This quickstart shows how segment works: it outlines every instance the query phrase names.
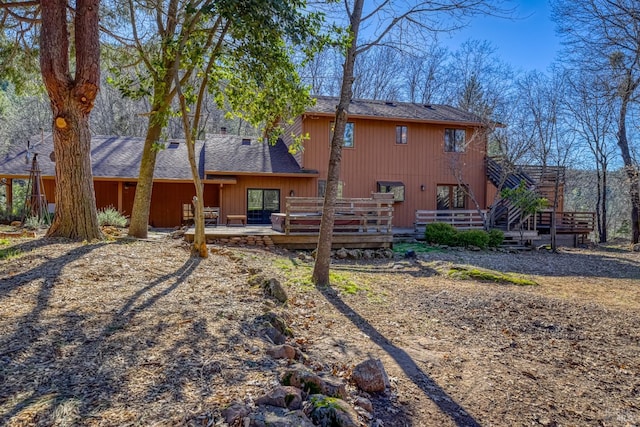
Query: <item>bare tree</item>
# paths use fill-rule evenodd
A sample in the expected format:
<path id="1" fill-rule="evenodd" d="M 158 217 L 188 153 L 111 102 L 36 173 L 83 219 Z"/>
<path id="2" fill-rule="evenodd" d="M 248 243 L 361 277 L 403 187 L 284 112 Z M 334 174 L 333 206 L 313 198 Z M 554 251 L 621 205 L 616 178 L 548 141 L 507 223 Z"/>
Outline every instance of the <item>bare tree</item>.
<path id="1" fill-rule="evenodd" d="M 554 0 L 553 5 L 554 17 L 561 33 L 564 37 L 567 45 L 567 60 L 586 71 L 598 74 L 605 73 L 610 82 L 609 93 L 619 101 L 616 109 L 617 123 L 617 141 L 628 179 L 632 229 L 631 233 L 632 243 L 640 242 L 640 179 L 637 161 L 634 157 L 627 127 L 628 116 L 638 107 L 638 89 L 640 85 L 640 16 L 637 2 L 626 0 L 586 0 L 578 2 L 567 0 Z"/>
<path id="2" fill-rule="evenodd" d="M 398 82 L 399 72 L 402 68 L 401 54 L 397 50 L 387 47 L 380 47 L 382 48 L 368 51 L 357 57 L 355 64 L 354 71 L 353 97 L 357 99 L 390 100 L 398 100 L 400 97 L 399 80 Z"/>
<path id="3" fill-rule="evenodd" d="M 410 46 L 416 47 L 420 37 L 425 38 L 437 31 L 450 31 L 463 25 L 465 18 L 475 14 L 488 13 L 496 13 L 499 2 L 491 2 L 483 0 L 439 1 L 396 2 L 384 1 L 363 15 L 363 0 L 344 1 L 344 5 L 349 37 L 344 60 L 340 97 L 336 110 L 334 131 L 331 144 L 327 180 L 316 260 L 313 273 L 313 281 L 318 285 L 329 285 L 330 255 L 341 160 L 344 131 L 348 117 L 348 106 L 353 94 L 354 66 L 357 57 L 375 46 L 392 46 L 402 50 L 408 50 Z M 366 30 L 367 37 L 361 37 L 360 31 L 361 24 Z"/>
<path id="4" fill-rule="evenodd" d="M 571 129 L 575 132 L 591 154 L 596 175 L 596 186 L 595 201 L 596 223 L 599 242 L 603 243 L 607 241 L 608 235 L 608 200 L 609 186 L 608 182 L 609 170 L 609 165 L 616 151 L 615 144 L 610 141 L 615 138 L 614 128 L 614 106 L 611 98 L 607 93 L 607 83 L 603 81 L 601 76 L 580 72 L 573 72 L 569 79 L 570 90 L 564 104 L 571 117 L 568 123 Z"/>
<path id="5" fill-rule="evenodd" d="M 403 74 L 405 85 L 406 98 L 411 102 L 424 104 L 437 103 L 443 96 L 443 92 L 445 88 L 445 69 L 444 65 L 449 52 L 435 42 L 426 47 L 423 52 L 415 54 L 405 54 Z"/>

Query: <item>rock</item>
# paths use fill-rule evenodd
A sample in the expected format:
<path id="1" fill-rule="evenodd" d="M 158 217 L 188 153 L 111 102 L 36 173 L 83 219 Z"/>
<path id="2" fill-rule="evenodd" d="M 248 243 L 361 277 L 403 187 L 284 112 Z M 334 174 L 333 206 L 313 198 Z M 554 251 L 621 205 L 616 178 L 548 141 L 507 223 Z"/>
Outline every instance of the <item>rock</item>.
<path id="1" fill-rule="evenodd" d="M 301 390 L 295 387 L 289 386 L 278 386 L 270 392 L 256 400 L 256 405 L 268 405 L 295 410 L 301 408 L 302 402 Z"/>
<path id="2" fill-rule="evenodd" d="M 260 410 L 251 415 L 250 425 L 258 427 L 288 427 L 292 426 L 309 427 L 314 427 L 314 425 L 303 411 L 300 410 L 292 411 L 285 409 L 272 406 L 260 407 Z"/>
<path id="3" fill-rule="evenodd" d="M 10 224 L 11 227 L 21 227 L 22 223 L 19 221 L 12 221 Z"/>
<path id="4" fill-rule="evenodd" d="M 264 275 L 260 274 L 254 274 L 248 278 L 247 283 L 251 286 L 264 286 L 268 281 L 268 280 Z"/>
<path id="5" fill-rule="evenodd" d="M 310 396 L 311 407 L 310 418 L 316 425 L 324 427 L 357 427 L 360 425 L 357 413 L 348 403 L 340 399 L 317 394 Z"/>
<path id="6" fill-rule="evenodd" d="M 271 343 L 279 345 L 286 343 L 286 336 L 282 333 L 275 327 L 268 327 L 263 329 L 262 333 L 264 337 L 268 339 Z"/>
<path id="7" fill-rule="evenodd" d="M 237 403 L 230 406 L 222 411 L 222 416 L 224 417 L 227 424 L 232 425 L 240 420 L 245 417 L 249 415 L 250 409 L 244 405 Z"/>
<path id="8" fill-rule="evenodd" d="M 329 377 L 322 377 L 310 371 L 303 365 L 298 364 L 285 372 L 280 383 L 284 385 L 296 387 L 310 394 L 323 394 L 332 397 L 346 398 L 346 388 L 344 383 L 340 379 Z"/>
<path id="9" fill-rule="evenodd" d="M 269 295 L 273 297 L 278 301 L 282 303 L 286 302 L 288 300 L 288 296 L 284 288 L 278 280 L 274 278 L 269 280 L 265 286 L 265 290 Z"/>
<path id="10" fill-rule="evenodd" d="M 185 230 L 179 229 L 170 234 L 170 236 L 174 239 L 178 239 L 183 238 L 185 234 Z"/>
<path id="11" fill-rule="evenodd" d="M 373 406 L 372 402 L 368 399 L 364 397 L 360 396 L 359 396 L 355 398 L 354 403 L 357 406 L 365 410 L 370 413 L 373 413 Z"/>
<path id="12" fill-rule="evenodd" d="M 353 379 L 361 390 L 368 392 L 384 392 L 386 388 L 390 386 L 389 380 L 382 363 L 379 359 L 368 359 L 355 367 L 352 374 Z"/>
<path id="13" fill-rule="evenodd" d="M 337 250 L 335 254 L 335 256 L 339 259 L 346 259 L 348 256 L 348 251 L 344 248 L 340 248 L 342 249 Z"/>
<path id="14" fill-rule="evenodd" d="M 481 251 L 481 248 L 477 246 L 473 245 L 469 245 L 468 248 L 468 250 L 473 251 Z"/>
<path id="15" fill-rule="evenodd" d="M 284 344 L 287 337 L 293 337 L 293 333 L 284 320 L 272 312 L 270 312 L 256 318 L 256 323 L 262 326 L 261 335 L 270 340 L 274 344 Z"/>
<path id="16" fill-rule="evenodd" d="M 416 259 L 417 255 L 415 251 L 416 250 L 407 250 L 404 255 L 404 258 L 407 259 Z"/>
<path id="17" fill-rule="evenodd" d="M 640 252 L 640 243 L 637 243 L 632 246 L 631 250 L 635 252 Z"/>
<path id="18" fill-rule="evenodd" d="M 381 251 L 381 254 L 382 258 L 386 258 L 391 259 L 394 257 L 394 253 L 393 250 L 389 249 L 385 249 Z"/>
<path id="19" fill-rule="evenodd" d="M 367 249 L 365 250 L 364 250 L 362 255 L 363 259 L 370 260 L 375 258 L 375 253 L 373 250 Z"/>
<path id="20" fill-rule="evenodd" d="M 281 345 L 272 347 L 267 350 L 267 354 L 275 359 L 286 359 L 293 360 L 296 356 L 296 349 L 289 345 Z"/>
<path id="21" fill-rule="evenodd" d="M 347 252 L 348 258 L 356 260 L 361 259 L 362 255 L 362 251 L 358 249 L 352 249 Z"/>

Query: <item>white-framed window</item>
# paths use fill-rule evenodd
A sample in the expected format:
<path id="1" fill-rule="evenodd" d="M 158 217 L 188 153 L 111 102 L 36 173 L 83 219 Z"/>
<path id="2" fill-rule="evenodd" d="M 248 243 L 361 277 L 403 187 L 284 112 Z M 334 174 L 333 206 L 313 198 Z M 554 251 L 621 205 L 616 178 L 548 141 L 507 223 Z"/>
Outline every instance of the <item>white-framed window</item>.
<path id="1" fill-rule="evenodd" d="M 397 125 L 396 128 L 396 144 L 401 145 L 406 145 L 408 140 L 408 127 L 405 125 Z"/>
<path id="2" fill-rule="evenodd" d="M 344 137 L 343 148 L 354 148 L 354 122 L 347 122 L 345 126 Z M 330 122 L 329 142 L 331 143 L 333 137 L 333 133 L 335 126 L 335 122 Z"/>

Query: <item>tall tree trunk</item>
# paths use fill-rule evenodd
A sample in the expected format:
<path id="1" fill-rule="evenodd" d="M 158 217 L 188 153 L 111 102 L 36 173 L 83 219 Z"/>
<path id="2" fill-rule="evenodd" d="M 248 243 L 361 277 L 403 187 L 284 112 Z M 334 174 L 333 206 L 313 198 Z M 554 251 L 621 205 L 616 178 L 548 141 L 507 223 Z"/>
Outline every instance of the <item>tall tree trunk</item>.
<path id="1" fill-rule="evenodd" d="M 346 53 L 345 62 L 343 68 L 343 76 L 339 103 L 336 109 L 333 137 L 332 137 L 326 189 L 324 201 L 322 218 L 320 226 L 316 258 L 312 278 L 315 284 L 319 286 L 329 286 L 330 256 L 335 216 L 335 206 L 337 198 L 344 133 L 348 117 L 348 107 L 352 97 L 354 76 L 354 67 L 357 51 L 357 44 L 359 28 L 361 20 L 364 0 L 355 0 L 352 13 L 350 17 L 350 25 L 351 41 Z"/>
<path id="2" fill-rule="evenodd" d="M 605 162 L 602 169 L 602 190 L 601 203 L 601 224 L 602 232 L 599 239 L 600 243 L 605 243 L 608 239 L 608 230 L 607 207 L 607 194 L 608 190 L 607 177 L 607 166 Z"/>
<path id="3" fill-rule="evenodd" d="M 70 77 L 69 44 L 67 21 L 67 11 L 68 5 L 66 0 L 41 1 L 42 18 L 40 63 L 42 76 L 50 99 L 53 116 L 53 132 L 56 178 L 55 200 L 56 204 L 56 215 L 47 235 L 88 241 L 103 238 L 98 223 L 91 167 L 89 117 L 97 94 L 100 74 L 100 57 L 98 17 L 99 0 L 77 0 L 74 26 L 75 42 L 75 78 Z"/>
<path id="4" fill-rule="evenodd" d="M 620 111 L 618 119 L 618 144 L 623 159 L 625 172 L 629 181 L 629 190 L 631 206 L 632 244 L 639 243 L 640 239 L 640 197 L 639 193 L 640 189 L 639 185 L 640 181 L 638 175 L 638 171 L 633 161 L 630 151 L 627 137 L 626 126 L 626 118 L 631 95 L 632 91 L 627 91 L 626 95 L 622 97 Z"/>
<path id="5" fill-rule="evenodd" d="M 154 172 L 156 161 L 157 151 L 154 147 L 158 142 L 162 132 L 163 126 L 160 122 L 156 122 L 152 116 L 149 123 L 142 153 L 138 181 L 136 187 L 128 235 L 133 237 L 142 238 L 146 238 L 148 234 L 148 229 Z"/>
<path id="6" fill-rule="evenodd" d="M 603 234 L 602 211 L 602 202 L 603 198 L 602 189 L 602 176 L 600 167 L 599 162 L 596 166 L 596 176 L 597 180 L 596 191 L 596 221 L 598 233 L 598 238 L 600 243 L 603 242 L 602 238 Z"/>

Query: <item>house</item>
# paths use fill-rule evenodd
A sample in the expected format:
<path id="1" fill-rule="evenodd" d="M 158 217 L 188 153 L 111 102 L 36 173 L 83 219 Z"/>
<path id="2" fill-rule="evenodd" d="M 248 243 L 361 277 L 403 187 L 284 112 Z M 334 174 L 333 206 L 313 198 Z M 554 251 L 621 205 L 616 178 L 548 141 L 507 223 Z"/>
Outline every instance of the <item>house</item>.
<path id="1" fill-rule="evenodd" d="M 485 171 L 485 158 L 487 143 L 485 128 L 478 117 L 451 106 L 363 100 L 353 100 L 350 105 L 341 165 L 340 195 L 344 197 L 367 197 L 373 192 L 393 192 L 395 196 L 393 224 L 397 227 L 413 227 L 416 210 L 483 209 L 487 208 L 487 177 Z M 301 167 L 318 171 L 317 186 L 310 195 L 323 196 L 328 166 L 330 137 L 338 98 L 318 97 L 316 105 L 297 118 L 286 134 L 309 134 L 302 152 L 296 154 L 296 159 Z M 287 144 L 293 143 L 285 138 Z"/>
<path id="2" fill-rule="evenodd" d="M 364 100 L 353 100 L 350 104 L 342 158 L 339 196 L 346 198 L 368 198 L 373 193 L 393 193 L 393 226 L 413 228 L 417 211 L 436 211 L 439 219 L 447 211 L 465 210 L 477 212 L 495 202 L 497 174 L 486 157 L 487 137 L 485 125 L 475 116 L 451 106 Z M 204 206 L 219 208 L 222 224 L 228 215 L 246 215 L 248 224 L 270 224 L 270 214 L 283 211 L 288 196 L 322 197 L 325 191 L 332 129 L 337 98 L 318 97 L 317 102 L 287 128 L 283 137 L 274 146 L 252 138 L 226 134 L 208 135 L 205 141 L 196 141 L 196 154 L 204 190 Z M 143 138 L 94 136 L 91 152 L 97 208 L 113 206 L 126 215 L 131 214 L 143 144 Z M 183 222 L 183 205 L 190 203 L 195 193 L 184 141 L 165 141 L 165 149 L 158 152 L 149 222 L 154 227 L 175 227 Z M 29 178 L 29 166 L 24 161 L 37 152 L 48 202 L 54 203 L 54 167 L 52 138 L 48 136 L 32 138 L 29 151 L 25 146 L 14 146 L 0 162 L 0 179 L 5 178 L 10 190 L 14 180 Z M 290 154 L 291 133 L 309 135 L 300 151 Z"/>
<path id="3" fill-rule="evenodd" d="M 486 139 L 481 122 L 474 116 L 449 106 L 355 100 L 349 106 L 348 138 L 343 151 L 341 193 L 345 197 L 369 197 L 372 192 L 394 192 L 394 226 L 412 227 L 415 209 L 475 208 L 470 193 L 483 209 L 486 205 L 486 179 L 484 162 Z M 220 207 L 222 222 L 228 214 L 246 214 L 248 223 L 269 224 L 270 213 L 282 211 L 286 196 L 323 196 L 329 155 L 329 140 L 337 98 L 317 97 L 317 104 L 297 119 L 287 132 L 309 133 L 303 150 L 293 155 L 286 148 L 292 143 L 286 137 L 273 146 L 255 139 L 225 134 L 207 136 L 206 141 L 196 142 L 196 153 L 204 186 L 204 205 Z M 93 136 L 91 153 L 97 208 L 112 206 L 127 215 L 131 214 L 143 143 L 143 138 Z M 157 157 L 149 223 L 156 227 L 172 227 L 180 224 L 182 219 L 182 205 L 190 202 L 195 193 L 187 157 L 187 151 L 183 141 L 167 141 Z M 53 148 L 51 135 L 31 138 L 29 154 L 26 147 L 14 145 L 0 163 L 0 178 L 5 178 L 10 185 L 13 179 L 28 179 L 30 169 L 24 158 L 37 152 L 47 200 L 55 204 Z M 466 185 L 466 192 L 459 188 Z"/>
<path id="4" fill-rule="evenodd" d="M 280 212 L 280 204 L 285 195 L 301 194 L 315 187 L 316 172 L 305 170 L 299 166 L 282 141 L 274 145 L 263 143 L 252 138 L 221 134 L 196 142 L 196 155 L 204 188 L 204 205 L 219 207 L 222 220 L 229 214 L 247 214 L 249 223 L 268 223 L 271 212 Z M 144 138 L 93 136 L 91 154 L 97 208 L 113 206 L 127 216 L 131 215 Z M 158 151 L 151 205 L 149 223 L 155 227 L 172 227 L 182 224 L 182 205 L 191 203 L 195 192 L 184 141 L 166 141 L 164 150 Z M 55 165 L 53 158 L 53 143 L 51 135 L 34 137 L 28 147 L 13 145 L 0 162 L 0 179 L 5 178 L 9 196 L 16 181 L 28 179 L 30 172 L 30 160 L 37 153 L 46 196 L 49 203 L 55 203 L 54 183 Z"/>

